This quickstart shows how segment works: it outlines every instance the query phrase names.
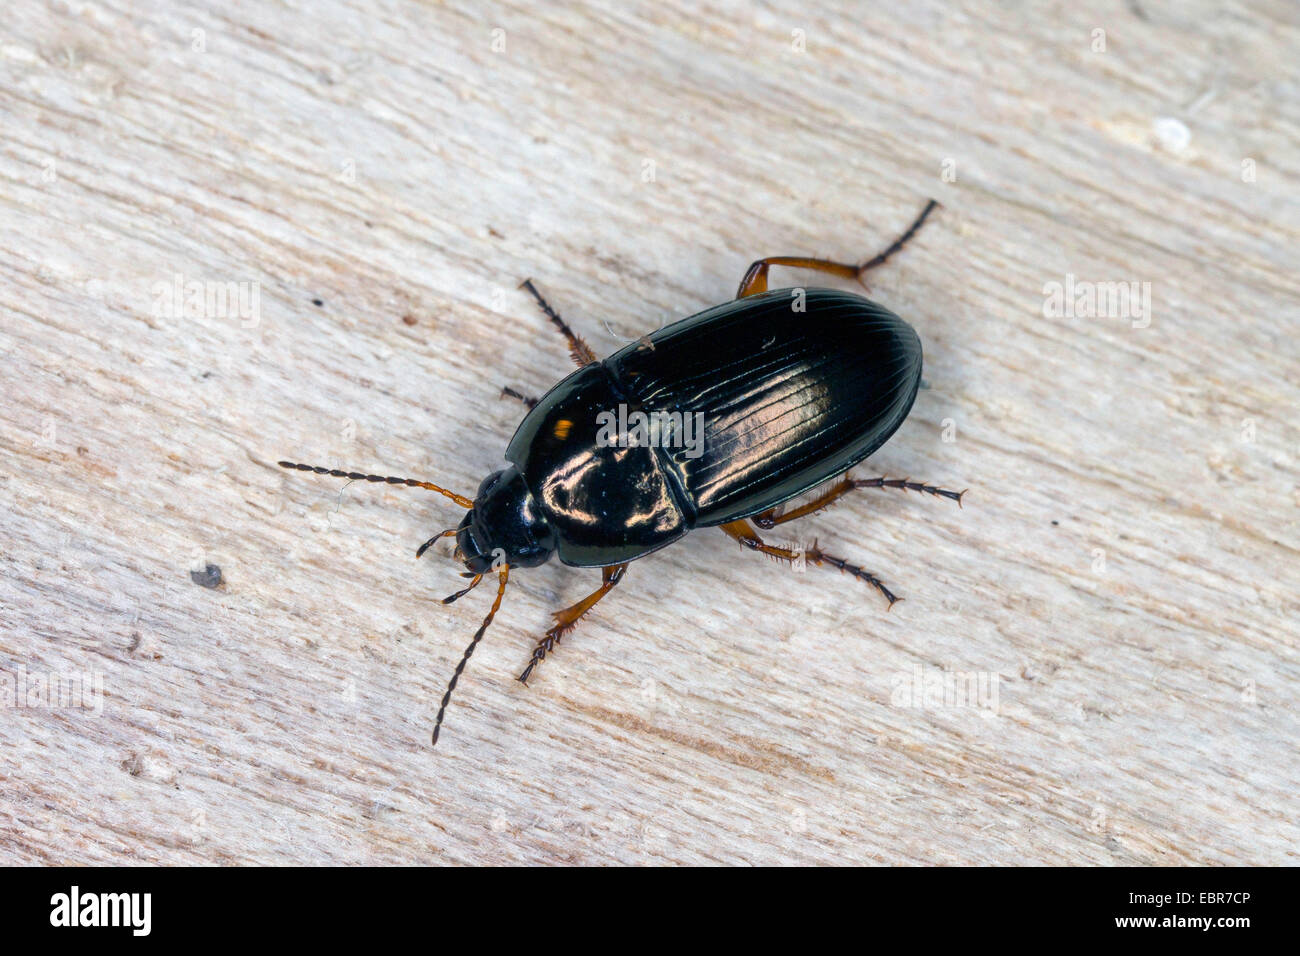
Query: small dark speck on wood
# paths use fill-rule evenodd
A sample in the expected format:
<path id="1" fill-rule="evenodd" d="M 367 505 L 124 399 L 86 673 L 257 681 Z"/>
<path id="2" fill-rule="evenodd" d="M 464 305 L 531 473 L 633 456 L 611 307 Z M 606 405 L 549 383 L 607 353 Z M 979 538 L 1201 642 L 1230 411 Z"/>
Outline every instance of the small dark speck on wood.
<path id="1" fill-rule="evenodd" d="M 324 304 L 323 300 L 316 298 L 311 299 L 312 304 L 318 307 L 322 307 Z"/>
<path id="2" fill-rule="evenodd" d="M 221 586 L 225 581 L 220 567 L 213 564 L 208 564 L 201 570 L 190 570 L 190 577 L 193 583 L 206 588 L 215 589 Z"/>

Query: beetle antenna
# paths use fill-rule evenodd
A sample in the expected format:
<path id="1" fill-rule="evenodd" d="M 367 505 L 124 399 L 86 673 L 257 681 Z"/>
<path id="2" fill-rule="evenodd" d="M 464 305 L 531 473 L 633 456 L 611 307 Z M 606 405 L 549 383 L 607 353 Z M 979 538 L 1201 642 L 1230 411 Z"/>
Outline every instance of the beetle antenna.
<path id="1" fill-rule="evenodd" d="M 406 478 L 372 475 L 355 472 L 346 472 L 341 470 L 284 461 L 278 461 L 278 466 L 291 470 L 306 471 L 353 480 L 361 480 L 424 488 L 441 494 L 467 509 L 471 509 L 473 505 L 472 500 L 429 482 Z"/>
<path id="2" fill-rule="evenodd" d="M 485 619 L 467 647 L 461 660 L 454 672 L 441 702 L 432 733 L 432 745 L 436 745 L 448 703 L 462 673 L 469 659 L 491 623 L 501 604 L 509 576 L 509 565 L 503 565 L 499 571 L 499 585 L 496 597 Z"/>

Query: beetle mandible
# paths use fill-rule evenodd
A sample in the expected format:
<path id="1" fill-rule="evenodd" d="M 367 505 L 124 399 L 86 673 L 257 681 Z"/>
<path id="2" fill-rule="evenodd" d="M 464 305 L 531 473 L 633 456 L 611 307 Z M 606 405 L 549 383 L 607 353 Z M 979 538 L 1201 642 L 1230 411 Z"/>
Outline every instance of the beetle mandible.
<path id="1" fill-rule="evenodd" d="M 602 568 L 602 585 L 582 600 L 558 612 L 518 678 L 522 683 L 587 612 L 621 581 L 629 564 L 698 528 L 717 527 L 745 547 L 791 563 L 801 561 L 846 572 L 875 588 L 892 605 L 899 599 L 872 573 L 813 546 L 801 549 L 770 545 L 757 533 L 820 510 L 849 491 L 865 487 L 912 490 L 961 502 L 962 493 L 904 479 L 847 477 L 847 471 L 877 450 L 899 427 L 911 409 L 921 381 L 922 349 L 917 333 L 896 314 L 860 295 L 823 288 L 767 290 L 770 266 L 809 269 L 857 281 L 903 248 L 938 205 L 931 199 L 908 229 L 884 251 L 859 265 L 802 257 L 770 257 L 754 261 L 742 279 L 736 299 L 668 325 L 600 360 L 527 279 L 522 283 L 566 341 L 578 369 L 537 400 L 506 387 L 501 392 L 529 406 L 504 455 L 509 466 L 484 478 L 473 500 L 427 481 L 365 474 L 283 461 L 282 468 L 435 490 L 468 510 L 460 524 L 429 539 L 416 552 L 418 558 L 438 539 L 455 535 L 455 556 L 465 564 L 470 585 L 443 600 L 447 605 L 470 591 L 491 571 L 499 577 L 496 598 L 449 680 L 431 735 L 436 745 L 448 703 L 463 670 L 501 605 L 511 569 L 540 566 L 554 555 L 567 566 Z M 778 506 L 838 478 L 812 500 L 781 513 Z"/>

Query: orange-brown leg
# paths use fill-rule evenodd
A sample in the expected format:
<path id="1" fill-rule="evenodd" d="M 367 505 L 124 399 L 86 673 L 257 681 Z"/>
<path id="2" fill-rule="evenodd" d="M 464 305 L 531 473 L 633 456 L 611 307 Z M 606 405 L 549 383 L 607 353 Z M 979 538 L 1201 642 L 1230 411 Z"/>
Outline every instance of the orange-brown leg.
<path id="1" fill-rule="evenodd" d="M 844 278 L 861 280 L 864 273 L 882 264 L 902 248 L 919 230 L 933 209 L 938 205 L 934 200 L 930 200 L 917 218 L 903 234 L 882 252 L 861 264 L 839 263 L 822 259 L 799 257 L 771 257 L 758 260 L 751 264 L 739 287 L 737 299 L 768 291 L 768 267 L 775 265 L 809 269 L 824 272 Z"/>
<path id="2" fill-rule="evenodd" d="M 739 287 L 737 299 L 768 291 L 768 267 L 775 265 L 809 269 L 824 272 L 851 279 L 859 277 L 858 266 L 854 264 L 847 264 L 812 258 L 798 257 L 770 257 L 758 260 L 751 264 Z"/>
<path id="3" fill-rule="evenodd" d="M 627 567 L 627 563 L 602 568 L 602 585 L 582 600 L 569 607 L 557 612 L 553 615 L 556 622 L 539 641 L 527 666 L 518 678 L 522 682 L 526 683 L 532 671 L 547 655 L 565 634 L 569 633 L 583 616 L 611 590 L 622 578 Z"/>
<path id="4" fill-rule="evenodd" d="M 550 306 L 537 290 L 530 279 L 526 279 L 519 287 L 527 289 L 537 302 L 544 313 L 558 329 L 568 342 L 570 354 L 574 362 L 580 367 L 584 367 L 595 362 L 596 357 L 586 342 L 572 330 L 565 320 Z"/>
<path id="5" fill-rule="evenodd" d="M 806 516 L 820 510 L 848 492 L 860 488 L 890 488 L 915 491 L 953 500 L 961 506 L 962 497 L 967 491 L 956 492 L 904 479 L 891 479 L 884 477 L 865 479 L 852 479 L 847 474 L 817 498 L 780 514 L 774 508 L 754 516 L 753 521 L 759 528 L 767 530 L 798 518 Z"/>
<path id="6" fill-rule="evenodd" d="M 801 551 L 765 544 L 746 519 L 721 524 L 720 529 L 747 548 L 764 553 L 776 559 L 794 563 L 802 557 L 805 561 L 821 566 L 830 566 L 847 573 L 875 587 L 886 599 L 890 606 L 902 599 L 893 594 L 877 577 L 861 568 L 821 551 L 816 542 Z"/>
<path id="7" fill-rule="evenodd" d="M 417 559 L 421 557 L 434 543 L 444 537 L 454 536 L 457 532 L 458 528 L 452 528 L 441 532 L 429 539 L 418 548 L 416 552 Z"/>

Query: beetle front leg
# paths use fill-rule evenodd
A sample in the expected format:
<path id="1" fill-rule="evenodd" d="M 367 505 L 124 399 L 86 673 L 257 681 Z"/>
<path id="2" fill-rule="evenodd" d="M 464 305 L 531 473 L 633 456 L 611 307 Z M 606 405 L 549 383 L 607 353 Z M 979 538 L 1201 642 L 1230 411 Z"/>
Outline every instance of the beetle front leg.
<path id="1" fill-rule="evenodd" d="M 526 396 L 518 391 L 508 386 L 504 386 L 501 391 L 501 397 L 508 397 L 516 399 L 526 405 L 530 410 L 536 407 L 539 401 L 537 398 Z"/>
<path id="2" fill-rule="evenodd" d="M 528 290 L 544 313 L 566 339 L 572 359 L 580 368 L 598 361 L 589 346 L 546 301 L 537 290 L 530 279 L 526 279 L 519 286 Z"/>
<path id="3" fill-rule="evenodd" d="M 581 601 L 554 614 L 555 623 L 539 641 L 527 666 L 517 679 L 525 685 L 533 670 L 547 655 L 565 634 L 571 631 L 582 617 L 612 589 L 622 578 L 627 567 L 627 563 L 604 567 L 602 571 L 602 585 Z"/>
<path id="4" fill-rule="evenodd" d="M 799 550 L 766 544 L 746 519 L 720 524 L 721 530 L 747 548 L 793 564 L 801 559 L 819 566 L 831 566 L 873 586 L 887 599 L 890 608 L 902 599 L 893 594 L 880 579 L 860 567 L 828 554 L 821 550 L 815 541 L 811 547 Z"/>
<path id="5" fill-rule="evenodd" d="M 917 218 L 904 233 L 882 252 L 861 264 L 841 263 L 821 259 L 802 257 L 770 257 L 758 260 L 751 264 L 739 287 L 737 298 L 742 298 L 768 291 L 768 267 L 775 265 L 814 270 L 861 281 L 864 273 L 882 264 L 902 248 L 919 230 L 938 203 L 931 199 Z"/>

